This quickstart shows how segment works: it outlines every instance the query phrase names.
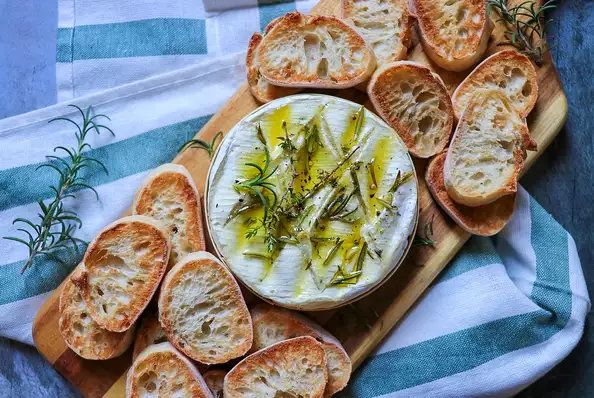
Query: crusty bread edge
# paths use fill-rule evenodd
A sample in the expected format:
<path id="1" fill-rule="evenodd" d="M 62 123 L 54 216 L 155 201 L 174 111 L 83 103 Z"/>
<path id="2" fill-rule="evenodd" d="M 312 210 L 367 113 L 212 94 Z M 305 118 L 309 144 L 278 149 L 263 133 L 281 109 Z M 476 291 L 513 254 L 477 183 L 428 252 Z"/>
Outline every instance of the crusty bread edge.
<path id="1" fill-rule="evenodd" d="M 96 236 L 88 246 L 82 263 L 79 264 L 77 272 L 73 273 L 70 277 L 75 286 L 78 288 L 84 301 L 89 307 L 90 314 L 93 315 L 95 311 L 89 304 L 90 298 L 88 294 L 88 275 L 86 268 L 85 261 L 89 254 L 96 248 L 98 241 L 106 231 L 121 223 L 138 222 L 144 223 L 150 225 L 158 230 L 163 236 L 167 243 L 167 254 L 158 278 L 158 282 L 156 282 L 149 293 L 149 298 L 143 307 L 138 310 L 136 316 L 130 320 L 130 327 L 135 323 L 146 308 L 150 302 L 150 300 L 158 289 L 161 281 L 166 270 L 169 256 L 171 249 L 171 245 L 169 236 L 162 223 L 152 218 L 140 215 L 134 215 L 121 218 L 109 224 L 98 232 Z M 110 329 L 103 324 L 102 320 L 98 320 L 94 316 L 93 318 L 101 327 L 114 332 L 123 332 L 128 329 L 116 330 Z"/>
<path id="2" fill-rule="evenodd" d="M 135 215 L 137 215 L 137 208 L 143 192 L 150 187 L 155 178 L 165 173 L 176 173 L 184 176 L 193 190 L 196 197 L 197 207 L 198 212 L 197 217 L 197 226 L 199 231 L 199 235 L 198 239 L 200 243 L 199 247 L 204 249 L 206 248 L 205 227 L 203 224 L 203 210 L 202 199 L 199 191 L 192 176 L 185 166 L 180 164 L 166 163 L 151 171 L 145 178 L 141 184 L 135 195 L 132 208 Z M 166 229 L 159 220 L 154 220 L 161 224 L 161 229 Z"/>
<path id="3" fill-rule="evenodd" d="M 229 371 L 225 377 L 224 382 L 224 396 L 229 397 L 233 396 L 227 391 L 229 381 L 227 380 L 233 375 L 233 371 L 241 365 L 255 357 L 260 356 L 266 351 L 275 350 L 282 346 L 292 344 L 301 344 L 306 341 L 319 345 L 324 353 L 324 359 L 326 359 L 322 344 L 312 337 L 308 336 L 300 336 L 292 339 L 284 340 L 253 353 L 244 358 L 238 363 L 236 364 L 234 368 Z M 325 360 L 325 366 L 323 367 L 325 376 L 325 383 L 326 385 L 328 381 L 327 364 Z M 321 398 L 323 395 L 323 391 L 321 395 L 312 395 L 312 398 Z"/>
<path id="4" fill-rule="evenodd" d="M 458 86 L 452 95 L 452 103 L 455 116 L 458 121 L 461 118 L 463 110 L 456 106 L 458 96 L 461 91 L 466 89 L 472 79 L 482 68 L 486 68 L 490 62 L 495 62 L 502 57 L 512 53 L 519 58 L 522 58 L 528 66 L 528 70 L 525 71 L 532 84 L 532 89 L 530 97 L 529 106 L 523 111 L 519 111 L 520 117 L 525 119 L 533 109 L 537 101 L 539 90 L 537 79 L 537 73 L 535 67 L 528 57 L 514 50 L 501 50 L 491 55 L 478 64 L 471 72 Z"/>
<path id="5" fill-rule="evenodd" d="M 307 16 L 295 11 L 273 21 L 274 23 L 271 29 L 267 30 L 264 37 L 263 42 L 267 36 L 277 30 L 286 17 L 292 18 L 296 15 L 303 17 L 313 18 L 311 22 L 307 23 L 312 23 L 320 21 L 324 22 L 328 20 L 334 21 L 342 25 L 344 29 L 349 31 L 349 34 L 357 36 L 362 40 L 366 49 L 369 54 L 370 60 L 365 70 L 356 78 L 340 83 L 334 83 L 327 81 L 318 80 L 314 82 L 288 82 L 285 80 L 276 79 L 266 73 L 265 69 L 261 68 L 260 72 L 265 79 L 275 86 L 286 87 L 318 88 L 333 89 L 341 89 L 353 87 L 368 80 L 376 67 L 376 61 L 374 52 L 372 48 L 354 28 L 339 18 L 331 16 Z"/>
<path id="6" fill-rule="evenodd" d="M 408 151 L 414 156 L 420 158 L 428 158 L 443 151 L 448 145 L 453 133 L 453 127 L 455 119 L 454 115 L 453 106 L 450 95 L 445 84 L 440 76 L 425 65 L 417 62 L 404 60 L 391 63 L 384 65 L 376 70 L 372 76 L 367 87 L 367 94 L 374 107 L 383 120 L 398 133 L 407 147 Z M 404 129 L 399 126 L 394 127 L 388 120 L 384 110 L 374 94 L 373 91 L 378 80 L 383 73 L 388 70 L 400 66 L 408 66 L 416 69 L 426 74 L 430 74 L 438 83 L 441 87 L 442 91 L 439 95 L 445 95 L 449 105 L 449 109 L 446 123 L 449 127 L 449 133 L 441 140 L 440 145 L 428 154 L 422 154 L 417 151 L 414 145 L 414 139 L 408 129 Z"/>
<path id="7" fill-rule="evenodd" d="M 136 324 L 134 324 L 129 329 L 122 333 L 122 337 L 110 355 L 100 356 L 94 357 L 83 354 L 78 347 L 72 344 L 65 336 L 62 329 L 61 314 L 64 310 L 66 305 L 64 302 L 64 294 L 68 281 L 63 287 L 59 297 L 59 308 L 60 316 L 58 321 L 60 334 L 61 334 L 66 345 L 79 356 L 85 359 L 92 360 L 105 360 L 115 358 L 123 354 L 129 348 L 133 341 Z M 109 333 L 116 333 L 106 330 L 104 330 Z"/>
<path id="8" fill-rule="evenodd" d="M 344 356 L 348 361 L 348 369 L 349 379 L 352 372 L 352 363 L 350 357 L 338 339 L 318 324 L 301 313 L 272 305 L 265 302 L 262 302 L 250 309 L 253 324 L 256 324 L 259 318 L 271 312 L 281 314 L 311 329 L 315 332 L 324 345 L 330 345 L 337 348 Z M 331 390 L 329 375 L 326 388 L 326 396 L 330 396 L 342 390 L 346 387 L 347 383 L 346 383 L 337 387 L 333 385 Z"/>
<path id="9" fill-rule="evenodd" d="M 146 358 L 153 353 L 158 352 L 164 352 L 168 351 L 173 353 L 186 364 L 196 378 L 205 395 L 210 398 L 214 398 L 202 376 L 192 362 L 181 353 L 169 342 L 164 342 L 158 344 L 150 345 L 139 354 L 128 371 L 126 379 L 126 397 L 130 397 L 132 392 L 132 385 L 134 372 L 138 363 Z"/>
<path id="10" fill-rule="evenodd" d="M 418 14 L 417 0 L 411 0 L 412 5 L 411 9 L 414 10 L 414 14 L 417 19 L 417 29 L 419 38 L 423 49 L 430 59 L 443 69 L 450 71 L 457 72 L 463 71 L 471 67 L 481 60 L 487 49 L 490 36 L 494 26 L 490 18 L 487 14 L 485 9 L 485 23 L 483 27 L 479 43 L 475 52 L 466 56 L 467 57 L 456 59 L 451 61 L 442 57 L 436 50 L 431 42 L 427 40 L 421 23 L 421 19 Z"/>
<path id="11" fill-rule="evenodd" d="M 486 228 L 482 229 L 472 228 L 450 208 L 447 204 L 443 202 L 439 196 L 437 184 L 443 184 L 443 181 L 433 181 L 431 172 L 433 167 L 439 167 L 435 164 L 440 161 L 440 156 L 445 158 L 446 154 L 445 152 L 435 156 L 429 161 L 425 175 L 425 182 L 433 198 L 442 209 L 444 211 L 448 214 L 459 227 L 474 235 L 485 236 L 492 236 L 500 232 L 510 220 L 513 215 L 513 212 L 507 220 L 503 221 L 499 228 L 488 229 Z M 513 198 L 515 204 L 515 194 L 512 194 Z"/>
<path id="12" fill-rule="evenodd" d="M 159 316 L 159 321 L 169 340 L 174 347 L 189 357 L 206 365 L 213 365 L 226 362 L 230 360 L 241 356 L 248 352 L 252 344 L 253 338 L 253 326 L 252 319 L 242 294 L 240 287 L 232 274 L 224 264 L 224 263 L 211 253 L 205 251 L 201 251 L 188 254 L 181 258 L 178 262 L 166 275 L 161 285 L 161 289 L 158 300 Z M 163 314 L 166 306 L 165 298 L 171 288 L 172 281 L 176 273 L 180 270 L 188 263 L 194 261 L 205 259 L 212 260 L 219 264 L 224 273 L 229 277 L 233 284 L 233 288 L 238 292 L 238 297 L 241 301 L 237 304 L 244 308 L 248 318 L 250 335 L 248 339 L 250 343 L 243 352 L 236 356 L 230 356 L 221 362 L 211 363 L 200 358 L 192 350 L 188 350 L 180 346 L 174 333 L 168 322 L 164 318 Z"/>
<path id="13" fill-rule="evenodd" d="M 451 183 L 448 178 L 451 174 L 452 170 L 451 157 L 452 151 L 460 133 L 464 123 L 469 116 L 475 103 L 478 105 L 482 105 L 486 97 L 490 95 L 496 96 L 510 108 L 509 112 L 515 112 L 515 108 L 510 104 L 506 96 L 501 92 L 495 89 L 481 93 L 481 95 L 474 97 L 463 112 L 453 136 L 449 147 L 444 165 L 444 184 L 449 196 L 456 202 L 463 205 L 471 207 L 476 207 L 492 203 L 503 196 L 512 194 L 517 192 L 517 184 L 520 172 L 523 168 L 525 155 L 525 149 L 532 149 L 532 145 L 537 145 L 530 137 L 525 120 L 520 129 L 519 134 L 524 148 L 522 151 L 515 149 L 513 150 L 514 158 L 514 172 L 512 178 L 503 186 L 487 195 L 481 196 L 470 197 L 460 194 Z"/>

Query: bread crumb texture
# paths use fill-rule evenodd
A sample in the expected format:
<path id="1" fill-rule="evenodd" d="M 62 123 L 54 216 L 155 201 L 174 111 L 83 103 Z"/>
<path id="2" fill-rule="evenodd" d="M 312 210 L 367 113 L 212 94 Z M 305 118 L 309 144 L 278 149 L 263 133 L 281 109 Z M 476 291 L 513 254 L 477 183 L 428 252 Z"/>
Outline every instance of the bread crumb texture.
<path id="1" fill-rule="evenodd" d="M 109 359 L 121 355 L 130 345 L 135 331 L 132 329 L 122 333 L 113 332 L 103 329 L 93 320 L 87 307 L 78 290 L 70 280 L 67 280 L 60 296 L 60 307 L 59 330 L 68 346 L 77 354 L 85 359 L 98 360 Z"/>
<path id="2" fill-rule="evenodd" d="M 226 268 L 213 255 L 207 254 L 203 257 L 189 256 L 182 260 L 169 272 L 163 285 L 159 301 L 160 321 L 170 340 L 178 349 L 193 359 L 205 364 L 213 364 L 222 363 L 245 354 L 251 346 L 253 333 L 251 319 L 238 285 Z"/>
<path id="3" fill-rule="evenodd" d="M 525 121 L 519 117 L 507 98 L 498 91 L 489 91 L 473 99 L 465 110 L 457 128 L 445 161 L 444 182 L 448 193 L 456 202 L 469 206 L 477 206 L 490 203 L 502 196 L 516 192 L 518 175 L 523 167 L 526 151 L 532 144 Z"/>
<path id="4" fill-rule="evenodd" d="M 315 398 L 324 396 L 324 391 L 327 380 L 326 357 L 321 344 L 311 337 L 298 337 L 293 339 L 283 341 L 253 354 L 249 356 L 233 368 L 225 377 L 224 392 L 226 397 L 264 398 L 289 397 Z"/>
<path id="5" fill-rule="evenodd" d="M 407 50 L 406 44 L 410 39 L 410 29 L 408 7 L 408 0 L 342 0 L 342 14 L 344 19 L 351 23 L 373 49 L 378 66 L 406 58 Z"/>
<path id="6" fill-rule="evenodd" d="M 338 18 L 326 16 L 310 16 L 294 12 L 286 15 L 265 35 L 258 49 L 258 57 L 260 64 L 260 71 L 267 80 L 276 85 L 288 86 L 342 88 L 351 87 L 367 79 L 375 66 L 375 59 L 372 50 L 355 30 Z"/>
<path id="7" fill-rule="evenodd" d="M 127 374 L 126 396 L 130 398 L 169 397 L 179 397 L 212 398 L 213 396 L 199 373 L 194 366 L 168 343 L 163 343 L 149 347 L 139 355 Z"/>
<path id="8" fill-rule="evenodd" d="M 493 90 L 499 90 L 508 98 L 521 117 L 526 117 L 534 107 L 537 99 L 538 92 L 536 71 L 531 61 L 524 55 L 514 50 L 504 50 L 490 56 L 477 66 L 458 87 L 452 97 L 456 117 L 460 118 L 464 110 L 473 97 L 483 92 Z"/>
<path id="9" fill-rule="evenodd" d="M 133 216 L 122 218 L 104 229 L 90 244 L 83 261 L 83 273 L 71 278 L 82 293 L 82 297 L 90 308 L 92 317 L 100 326 L 113 331 L 125 331 L 133 324 L 148 304 L 163 277 L 169 256 L 169 243 L 168 236 L 156 226 L 155 221 L 143 216 Z"/>
<path id="10" fill-rule="evenodd" d="M 444 150 L 447 146 L 452 133 L 453 121 L 453 111 L 450 96 L 440 78 L 423 65 L 402 61 L 387 65 L 374 73 L 368 88 L 368 93 L 374 105 L 380 114 L 399 134 L 412 154 L 418 157 L 429 157 Z"/>
<path id="11" fill-rule="evenodd" d="M 187 254 L 205 249 L 200 200 L 200 194 L 196 189 L 187 170 L 182 165 L 165 164 L 149 174 L 135 200 L 134 209 L 135 214 L 146 215 L 163 223 L 170 236 L 171 242 L 171 252 L 169 260 L 169 269 L 181 258 Z"/>

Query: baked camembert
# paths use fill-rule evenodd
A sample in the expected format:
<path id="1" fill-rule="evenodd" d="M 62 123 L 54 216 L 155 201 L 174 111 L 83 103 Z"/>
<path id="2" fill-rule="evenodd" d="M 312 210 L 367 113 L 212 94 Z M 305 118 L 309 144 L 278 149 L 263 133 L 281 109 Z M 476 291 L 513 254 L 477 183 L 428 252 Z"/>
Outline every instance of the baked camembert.
<path id="1" fill-rule="evenodd" d="M 417 221 L 417 181 L 412 162 L 406 148 L 396 133 L 378 117 L 355 103 L 331 96 L 305 94 L 287 97 L 270 102 L 244 118 L 227 135 L 215 157 L 208 177 L 207 196 L 207 223 L 217 251 L 236 276 L 255 293 L 279 305 L 304 310 L 328 309 L 345 303 L 367 292 L 386 278 L 400 263 L 409 245 Z"/>

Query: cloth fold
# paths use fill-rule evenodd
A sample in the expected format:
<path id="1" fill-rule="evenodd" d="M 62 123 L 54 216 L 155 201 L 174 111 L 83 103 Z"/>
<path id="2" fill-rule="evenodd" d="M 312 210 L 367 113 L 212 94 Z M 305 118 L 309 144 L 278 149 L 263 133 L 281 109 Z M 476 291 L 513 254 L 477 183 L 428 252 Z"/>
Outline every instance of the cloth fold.
<path id="1" fill-rule="evenodd" d="M 117 2 L 113 0 L 59 0 L 60 28 L 57 40 L 57 79 L 60 99 L 69 101 L 0 122 L 0 226 L 5 236 L 19 235 L 11 221 L 17 217 L 36 218 L 38 200 L 51 198 L 49 186 L 57 181 L 56 173 L 37 167 L 56 146 L 74 144 L 74 130 L 66 123 L 46 123 L 59 116 L 77 117 L 67 103 L 83 106 L 93 105 L 97 113 L 109 114 L 115 135 L 90 135 L 91 154 L 108 166 L 109 176 L 97 168 L 88 171 L 84 178 L 99 192 L 99 201 L 90 190 L 81 190 L 65 205 L 78 213 L 84 224 L 76 236 L 89 241 L 101 227 L 116 219 L 131 205 L 134 193 L 147 172 L 174 157 L 179 146 L 196 133 L 246 79 L 243 50 L 251 32 L 263 29 L 270 19 L 296 8 L 306 12 L 315 2 L 303 1 L 274 4 L 267 0 L 255 8 L 256 0 L 237 0 L 242 9 L 234 9 L 235 2 L 205 1 L 205 5 L 190 0 Z M 415 306 L 355 374 L 343 396 L 452 396 L 510 395 L 527 386 L 564 358 L 579 341 L 590 302 L 573 239 L 527 192 L 520 190 L 513 219 L 496 238 L 473 237 Z M 31 325 L 38 308 L 81 258 L 70 254 L 65 267 L 48 258 L 41 259 L 23 275 L 19 273 L 27 254 L 25 246 L 3 240 L 0 244 L 0 335 L 31 344 Z M 164 72 L 198 63 L 185 69 Z"/>

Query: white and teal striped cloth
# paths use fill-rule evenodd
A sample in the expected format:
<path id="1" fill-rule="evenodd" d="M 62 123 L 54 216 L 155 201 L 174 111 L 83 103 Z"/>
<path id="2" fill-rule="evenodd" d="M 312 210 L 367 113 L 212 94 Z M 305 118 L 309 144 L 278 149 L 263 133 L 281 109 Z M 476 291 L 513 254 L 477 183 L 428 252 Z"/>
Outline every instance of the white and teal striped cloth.
<path id="1" fill-rule="evenodd" d="M 174 157 L 179 146 L 197 132 L 245 80 L 243 50 L 252 31 L 262 30 L 271 19 L 295 8 L 306 12 L 314 1 L 256 5 L 256 0 L 204 1 L 204 5 L 197 0 L 59 0 L 59 29 L 57 45 L 57 79 L 60 101 L 58 105 L 0 121 L 0 228 L 5 236 L 18 234 L 11 222 L 16 217 L 35 218 L 37 210 L 36 199 L 52 197 L 48 186 L 56 181 L 56 175 L 46 168 L 36 169 L 55 146 L 74 144 L 73 129 L 66 123 L 46 123 L 57 116 L 76 116 L 66 104 L 93 105 L 97 113 L 109 114 L 115 135 L 91 136 L 92 155 L 107 165 L 109 176 L 94 168 L 86 177 L 100 195 L 99 202 L 89 190 L 80 191 L 67 205 L 78 213 L 85 224 L 77 236 L 89 241 L 99 229 L 122 214 L 131 204 L 134 193 L 148 171 Z M 590 303 L 573 238 L 537 203 L 521 189 L 514 218 L 495 239 L 473 237 L 438 280 L 355 374 L 344 396 L 366 397 L 387 396 L 419 397 L 512 395 L 544 374 L 569 353 L 581 337 Z M 66 253 L 68 267 L 44 258 L 23 275 L 19 275 L 27 250 L 16 242 L 0 241 L 0 335 L 32 344 L 31 325 L 36 311 L 80 259 Z"/>

